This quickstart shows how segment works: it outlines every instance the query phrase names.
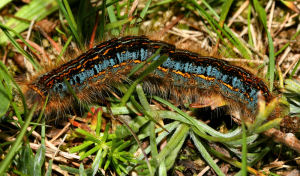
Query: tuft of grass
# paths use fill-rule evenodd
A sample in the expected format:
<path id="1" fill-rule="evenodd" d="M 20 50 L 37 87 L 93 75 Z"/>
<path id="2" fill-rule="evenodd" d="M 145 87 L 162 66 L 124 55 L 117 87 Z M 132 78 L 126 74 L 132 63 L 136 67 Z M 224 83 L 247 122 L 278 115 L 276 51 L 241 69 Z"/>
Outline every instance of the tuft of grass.
<path id="1" fill-rule="evenodd" d="M 108 131 L 110 127 L 110 124 L 107 124 L 104 132 L 100 134 L 99 128 L 101 125 L 101 121 L 97 122 L 98 129 L 95 130 L 96 134 L 92 133 L 78 127 L 75 131 L 86 139 L 80 145 L 70 148 L 71 153 L 80 152 L 80 161 L 87 157 L 93 154 L 96 154 L 96 157 L 92 165 L 93 176 L 98 172 L 99 168 L 106 170 L 110 167 L 115 170 L 118 175 L 122 175 L 122 173 L 128 174 L 126 167 L 131 164 L 137 162 L 134 158 L 132 153 L 126 151 L 125 149 L 131 145 L 131 141 L 125 141 L 120 138 L 114 134 L 109 134 Z M 102 117 L 98 115 L 99 119 Z"/>

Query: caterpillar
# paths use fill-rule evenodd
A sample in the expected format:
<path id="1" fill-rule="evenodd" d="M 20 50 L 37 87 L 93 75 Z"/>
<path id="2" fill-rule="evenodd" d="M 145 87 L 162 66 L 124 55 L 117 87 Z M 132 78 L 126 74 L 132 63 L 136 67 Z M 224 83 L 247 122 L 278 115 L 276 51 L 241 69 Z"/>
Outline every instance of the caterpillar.
<path id="1" fill-rule="evenodd" d="M 156 52 L 161 47 L 160 53 L 152 60 L 156 60 L 159 56 L 164 55 L 168 56 L 167 60 L 152 73 L 148 75 L 143 82 L 143 87 L 146 92 L 151 95 L 158 95 L 181 102 L 188 101 L 190 102 L 203 103 L 216 97 L 221 97 L 229 107 L 230 111 L 238 112 L 241 116 L 254 117 L 257 112 L 258 94 L 260 93 L 267 103 L 271 100 L 272 96 L 262 79 L 255 76 L 248 71 L 240 67 L 232 65 L 225 61 L 217 58 L 200 56 L 199 54 L 186 50 L 178 49 L 173 45 L 162 41 L 152 40 L 144 36 L 128 36 L 124 37 L 116 38 L 103 42 L 74 59 L 67 62 L 40 76 L 35 78 L 27 84 L 28 88 L 25 93 L 30 105 L 37 101 L 42 103 L 46 96 L 49 96 L 49 101 L 45 110 L 45 114 L 65 111 L 73 104 L 74 98 L 68 91 L 65 80 L 67 80 L 81 102 L 86 103 L 94 102 L 103 99 L 110 88 L 123 82 L 131 82 L 127 75 L 135 65 L 144 62 Z"/>

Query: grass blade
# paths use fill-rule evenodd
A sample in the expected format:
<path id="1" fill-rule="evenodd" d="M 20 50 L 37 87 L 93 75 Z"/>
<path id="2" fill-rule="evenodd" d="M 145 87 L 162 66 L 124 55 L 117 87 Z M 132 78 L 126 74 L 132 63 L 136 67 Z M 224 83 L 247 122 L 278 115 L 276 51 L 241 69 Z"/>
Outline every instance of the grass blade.
<path id="1" fill-rule="evenodd" d="M 130 97 L 135 88 L 140 81 L 144 79 L 147 75 L 153 71 L 160 65 L 167 60 L 168 56 L 164 55 L 163 55 L 149 65 L 140 75 L 131 85 L 128 90 L 122 98 L 121 101 L 120 105 L 123 106 L 124 106 Z"/>
<path id="2" fill-rule="evenodd" d="M 268 74 L 268 78 L 270 82 L 270 91 L 274 90 L 273 89 L 274 80 L 275 70 L 275 54 L 273 42 L 272 37 L 270 33 L 270 31 L 268 31 L 267 24 L 267 20 L 266 13 L 263 7 L 259 4 L 258 0 L 253 0 L 254 9 L 255 9 L 258 14 L 259 19 L 261 22 L 267 34 L 268 43 L 269 47 L 269 61 Z"/>
<path id="3" fill-rule="evenodd" d="M 12 1 L 13 0 L 1 0 L 0 3 L 0 9 L 4 7 L 4 6 Z"/>
<path id="4" fill-rule="evenodd" d="M 30 25 L 30 21 L 34 19 L 38 21 L 44 18 L 52 13 L 58 9 L 58 6 L 55 0 L 33 0 L 27 5 L 25 5 L 17 11 L 18 12 L 13 15 L 20 18 L 25 20 L 22 20 L 14 18 L 9 19 L 5 24 L 7 26 L 14 29 L 18 34 L 27 29 Z M 1 45 L 6 43 L 9 39 L 2 33 L 0 33 L 0 43 Z M 16 33 L 11 33 L 12 37 L 14 37 Z M 4 1 L 2 0 L 1 0 L 0 4 Z"/>
<path id="5" fill-rule="evenodd" d="M 14 46 L 33 66 L 36 70 L 39 70 L 41 67 L 35 59 L 25 51 L 13 37 L 8 31 L 10 31 L 15 34 L 29 47 L 34 50 L 22 37 L 21 35 L 15 33 L 18 33 L 14 30 L 7 27 L 0 23 L 0 27 L 4 33 L 8 38 Z"/>
<path id="6" fill-rule="evenodd" d="M 198 150 L 201 154 L 202 156 L 206 161 L 214 170 L 217 174 L 217 175 L 221 176 L 225 176 L 225 175 L 213 160 L 210 155 L 200 141 L 195 135 L 192 131 L 190 134 L 192 139 Z"/>
<path id="7" fill-rule="evenodd" d="M 226 0 L 228 1 L 224 1 L 221 12 L 219 23 L 222 28 L 223 26 L 225 21 L 228 14 L 230 8 L 232 4 L 233 0 Z"/>
<path id="8" fill-rule="evenodd" d="M 114 6 L 112 5 L 108 7 L 107 8 L 107 12 L 111 23 L 113 23 L 117 22 L 117 18 L 114 12 Z M 111 30 L 112 35 L 117 36 L 118 36 L 120 32 L 119 29 L 115 28 Z M 111 1 L 112 0 L 107 0 L 107 3 L 110 3 Z"/>
<path id="9" fill-rule="evenodd" d="M 241 172 L 242 170 L 242 176 L 247 176 L 247 141 L 246 128 L 244 122 L 242 124 L 242 167 Z"/>
<path id="10" fill-rule="evenodd" d="M 24 136 L 25 136 L 27 129 L 27 128 L 30 124 L 32 118 L 35 110 L 37 106 L 37 103 L 35 103 L 29 114 L 26 119 L 25 122 L 22 127 L 20 132 L 17 137 L 15 141 L 5 158 L 5 159 L 0 162 L 0 173 L 5 173 L 6 169 L 7 169 L 21 144 Z"/>
<path id="11" fill-rule="evenodd" d="M 66 19 L 69 26 L 72 34 L 75 39 L 77 44 L 82 48 L 82 45 L 83 43 L 80 39 L 79 35 L 77 31 L 77 25 L 74 19 L 74 15 L 73 15 L 69 5 L 68 1 L 64 0 L 63 1 L 59 0 L 56 0 L 56 1 L 58 5 L 60 10 Z"/>
<path id="12" fill-rule="evenodd" d="M 11 81 L 7 75 L 0 69 L 0 102 L 0 117 L 4 115 L 7 111 L 10 105 L 10 103 L 12 99 L 12 90 Z"/>

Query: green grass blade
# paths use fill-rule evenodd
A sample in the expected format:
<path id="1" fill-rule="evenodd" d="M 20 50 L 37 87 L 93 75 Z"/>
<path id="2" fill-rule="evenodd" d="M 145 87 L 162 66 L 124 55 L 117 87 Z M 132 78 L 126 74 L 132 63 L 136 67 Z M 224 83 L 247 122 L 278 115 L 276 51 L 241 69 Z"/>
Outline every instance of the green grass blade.
<path id="1" fill-rule="evenodd" d="M 66 78 L 64 78 L 64 83 L 66 84 L 68 92 L 71 94 L 76 101 L 78 103 L 84 108 L 86 112 L 88 112 L 92 113 L 88 107 L 86 103 L 81 102 L 75 92 L 75 91 L 68 81 L 67 82 Z"/>
<path id="2" fill-rule="evenodd" d="M 142 18 L 143 19 L 147 13 L 148 10 L 152 1 L 153 0 L 148 0 L 145 6 L 140 14 L 140 18 Z"/>
<path id="3" fill-rule="evenodd" d="M 18 34 L 27 29 L 30 25 L 30 21 L 34 19 L 38 21 L 44 18 L 52 13 L 58 9 L 58 6 L 55 0 L 33 0 L 27 5 L 25 5 L 17 11 L 18 12 L 13 15 L 20 18 L 24 19 L 26 20 L 21 20 L 14 18 L 9 19 L 5 24 L 7 26 L 14 29 Z M 0 45 L 5 44 L 8 40 L 4 33 L 0 33 Z M 14 37 L 15 33 L 11 33 L 12 37 Z M 1 3 L 4 0 L 0 0 L 0 5 Z"/>
<path id="4" fill-rule="evenodd" d="M 4 115 L 7 111 L 10 105 L 10 101 L 12 100 L 12 90 L 11 81 L 9 77 L 0 69 L 0 102 L 0 117 Z"/>
<path id="5" fill-rule="evenodd" d="M 100 36 L 100 40 L 103 40 L 104 38 L 104 33 L 106 21 L 105 19 L 106 9 L 106 0 L 103 0 L 101 7 L 102 15 L 101 13 L 101 18 L 100 18 L 101 20 L 99 22 Z"/>
<path id="6" fill-rule="evenodd" d="M 92 165 L 93 175 L 94 176 L 95 176 L 98 171 L 99 168 L 101 167 L 100 162 L 102 154 L 102 149 L 98 150 L 98 151 Z"/>
<path id="7" fill-rule="evenodd" d="M 159 167 L 159 170 L 158 175 L 161 176 L 167 176 L 167 169 L 165 163 L 166 162 L 162 162 Z"/>
<path id="8" fill-rule="evenodd" d="M 298 69 L 298 68 L 300 64 L 300 58 L 297 63 L 293 69 L 289 77 L 291 79 L 294 75 Z"/>
<path id="9" fill-rule="evenodd" d="M 251 13 L 252 5 L 253 4 L 249 3 L 248 9 L 247 22 L 248 30 L 249 42 L 248 40 L 249 45 L 253 47 L 254 43 L 253 44 L 253 39 L 251 30 L 250 25 L 251 27 Z"/>
<path id="10" fill-rule="evenodd" d="M 160 152 L 157 156 L 158 157 L 154 158 L 157 162 L 159 164 L 175 149 L 180 141 L 185 139 L 188 134 L 189 130 L 190 129 L 188 125 L 182 124 L 176 129 L 176 131 L 175 132 L 170 139 L 167 144 Z"/>
<path id="11" fill-rule="evenodd" d="M 26 119 L 24 124 L 21 129 L 21 130 L 17 137 L 15 141 L 5 158 L 5 159 L 0 162 L 0 173 L 5 173 L 5 172 L 9 166 L 11 162 L 22 142 L 24 135 L 26 134 L 27 128 L 29 125 L 33 116 L 35 110 L 37 106 L 37 103 L 35 103 L 29 114 Z"/>
<path id="12" fill-rule="evenodd" d="M 275 56 L 278 56 L 281 52 L 282 54 L 282 50 L 283 51 L 290 45 L 291 41 L 295 40 L 298 35 L 300 34 L 300 30 L 298 30 L 291 38 L 291 40 L 286 43 L 281 49 L 280 47 L 280 51 L 279 49 L 275 54 Z"/>
<path id="13" fill-rule="evenodd" d="M 20 147 L 18 154 L 19 158 L 19 160 L 17 166 L 18 170 L 26 175 L 33 175 L 34 173 L 34 156 L 33 152 L 28 143 L 27 143 L 23 145 L 25 146 Z"/>
<path id="14" fill-rule="evenodd" d="M 269 31 L 267 31 L 267 35 L 269 46 L 269 68 L 268 66 L 269 70 L 269 77 L 270 85 L 269 85 L 271 93 L 273 90 L 274 81 L 275 71 L 275 54 L 273 42 L 272 37 Z"/>
<path id="15" fill-rule="evenodd" d="M 230 29 L 228 26 L 224 25 L 224 28 L 219 25 L 216 20 L 212 17 L 194 0 L 189 0 L 195 7 L 200 15 L 207 20 L 210 25 L 226 47 L 226 48 L 231 50 L 232 47 L 227 44 L 227 42 L 222 36 L 218 30 L 220 30 L 225 37 L 239 50 L 243 57 L 244 57 L 247 59 L 251 59 L 251 56 L 249 50 L 245 46 L 235 35 Z M 211 7 L 208 5 L 207 3 L 208 7 Z M 218 16 L 215 17 L 219 18 Z"/>
<path id="16" fill-rule="evenodd" d="M 8 31 L 11 31 L 13 33 L 17 33 L 16 31 L 7 27 L 0 23 L 0 27 L 4 33 L 8 38 L 10 41 L 19 52 L 31 63 L 36 70 L 39 70 L 41 67 L 35 59 L 25 51 L 13 37 Z M 16 34 L 26 45 L 35 51 L 22 37 L 21 35 L 17 34 Z"/>
<path id="17" fill-rule="evenodd" d="M 51 176 L 52 174 L 52 168 L 53 160 L 51 160 L 53 159 L 49 160 L 48 164 L 49 162 L 48 166 L 47 171 L 45 175 L 47 176 Z"/>
<path id="18" fill-rule="evenodd" d="M 146 63 L 150 63 L 152 60 L 158 56 L 162 48 L 161 46 L 151 57 L 146 60 L 146 62 L 143 62 L 134 67 L 127 76 L 130 77 L 135 74 L 138 70 L 142 69 Z"/>
<path id="19" fill-rule="evenodd" d="M 221 27 L 223 26 L 229 11 L 232 4 L 233 0 L 226 0 L 228 1 L 224 1 L 221 11 L 221 13 L 219 23 Z"/>
<path id="20" fill-rule="evenodd" d="M 34 169 L 33 173 L 35 173 L 37 175 L 42 175 L 42 170 L 44 163 L 45 157 L 45 153 L 46 149 L 44 144 L 43 143 L 37 151 L 35 155 L 34 162 Z"/>
<path id="21" fill-rule="evenodd" d="M 128 90 L 122 98 L 121 101 L 120 105 L 123 106 L 124 106 L 130 97 L 138 83 L 142 80 L 150 73 L 153 71 L 160 65 L 167 60 L 168 56 L 164 55 L 160 57 L 156 60 L 157 61 L 152 62 L 140 75 L 131 85 Z"/>
<path id="22" fill-rule="evenodd" d="M 85 172 L 83 164 L 81 162 L 79 169 L 79 176 L 87 176 L 86 172 Z"/>
<path id="23" fill-rule="evenodd" d="M 274 90 L 273 89 L 274 80 L 275 70 L 275 54 L 273 42 L 272 37 L 270 33 L 270 31 L 268 31 L 267 24 L 267 20 L 266 13 L 264 9 L 257 0 L 253 0 L 253 3 L 255 11 L 258 13 L 259 20 L 260 20 L 267 34 L 267 36 L 269 47 L 269 61 L 268 74 L 268 78 L 270 82 L 270 91 Z"/>
<path id="24" fill-rule="evenodd" d="M 224 142 L 236 140 L 240 138 L 241 138 L 241 133 L 240 135 L 239 130 L 235 131 L 232 133 L 233 135 L 225 135 L 215 130 L 202 122 L 199 121 L 193 118 L 175 106 L 159 97 L 155 96 L 152 97 L 152 98 L 168 106 L 185 118 L 186 118 L 186 122 L 182 121 L 185 123 L 187 122 L 187 124 L 191 125 L 191 126 L 193 130 L 196 129 L 195 132 L 202 137 L 213 141 Z M 204 133 L 206 132 L 213 136 L 210 136 Z"/>
<path id="25" fill-rule="evenodd" d="M 282 118 L 278 118 L 274 119 L 265 123 L 256 129 L 255 130 L 254 132 L 256 133 L 260 133 L 272 128 L 277 127 L 279 126 L 281 121 L 282 121 Z"/>
<path id="26" fill-rule="evenodd" d="M 139 83 L 136 87 L 136 91 L 138 95 L 138 97 L 140 101 L 143 108 L 147 111 L 151 111 L 150 104 L 149 104 L 145 94 L 141 85 Z"/>
<path id="27" fill-rule="evenodd" d="M 72 153 L 79 152 L 79 151 L 84 149 L 88 147 L 94 143 L 91 141 L 86 141 L 81 144 L 77 146 L 70 148 L 69 152 Z"/>
<path id="28" fill-rule="evenodd" d="M 132 20 L 131 24 L 138 23 L 142 21 L 148 12 L 150 5 L 152 1 L 153 0 L 148 0 L 146 4 L 145 5 L 145 6 L 142 10 L 138 19 L 136 20 L 134 20 L 136 19 Z M 140 27 L 139 26 L 135 26 L 132 30 L 132 33 L 136 35 L 137 35 L 139 30 L 140 30 Z"/>
<path id="29" fill-rule="evenodd" d="M 1 60 L 0 62 L 0 67 L 2 71 L 2 75 L 3 73 L 7 76 L 4 76 L 10 79 L 10 80 L 16 88 L 18 92 L 21 96 L 22 103 L 24 108 L 24 115 L 27 116 L 27 106 L 24 95 L 23 94 L 21 89 L 18 84 L 17 84 L 13 78 L 8 72 L 7 68 L 6 67 L 2 62 Z"/>
<path id="30" fill-rule="evenodd" d="M 121 27 L 127 23 L 131 22 L 130 21 L 130 19 L 126 19 L 128 18 L 121 20 L 112 22 L 108 24 L 106 24 L 105 29 L 106 30 L 112 30 L 112 31 L 116 30 L 117 27 Z"/>
<path id="31" fill-rule="evenodd" d="M 218 166 L 213 160 L 212 158 L 205 148 L 202 144 L 200 140 L 197 138 L 193 132 L 190 133 L 192 139 L 194 142 L 194 143 L 201 155 L 205 160 L 214 170 L 217 174 L 217 175 L 221 176 L 225 176 L 225 175 Z"/>
<path id="32" fill-rule="evenodd" d="M 157 128 L 155 131 L 155 133 L 161 132 L 156 139 L 156 143 L 158 144 L 161 140 L 174 130 L 174 129 L 178 127 L 179 123 L 180 122 L 175 121 L 171 123 L 164 126 L 169 132 L 163 131 L 163 129 L 161 128 Z M 149 133 L 142 133 L 144 134 L 139 134 L 138 137 L 140 140 L 144 139 L 149 136 Z M 150 147 L 149 148 L 150 150 Z"/>
<path id="33" fill-rule="evenodd" d="M 96 132 L 96 136 L 100 136 L 100 132 L 102 123 L 102 112 L 100 109 L 99 112 L 97 114 L 97 122 L 95 132 Z"/>
<path id="34" fill-rule="evenodd" d="M 184 141 L 185 143 L 185 138 L 182 138 L 178 143 L 176 147 L 176 148 L 173 149 L 170 154 L 166 157 L 165 161 L 163 161 L 160 165 L 160 168 L 159 169 L 162 169 L 164 175 L 164 170 L 168 170 L 172 168 L 177 158 L 180 151 L 183 147 Z M 161 165 L 162 165 L 164 166 L 161 167 Z M 158 170 L 160 171 L 162 170 Z"/>
<path id="35" fill-rule="evenodd" d="M 114 11 L 114 6 L 112 5 L 108 7 L 107 8 L 107 12 L 111 23 L 113 23 L 117 22 L 117 18 Z M 121 33 L 120 32 L 119 29 L 115 28 L 111 30 L 112 35 L 117 36 Z M 107 3 L 110 3 L 111 1 L 112 0 L 107 0 Z"/>
<path id="36" fill-rule="evenodd" d="M 77 29 L 77 25 L 75 21 L 74 16 L 69 5 L 69 2 L 67 0 L 63 0 L 63 5 L 64 5 L 66 10 L 71 23 L 73 26 L 76 31 Z"/>
<path id="37" fill-rule="evenodd" d="M 96 145 L 96 146 L 86 152 L 82 155 L 80 156 L 80 160 L 82 160 L 87 157 L 91 155 L 99 150 L 101 150 L 99 149 L 103 147 L 100 145 Z"/>
<path id="38" fill-rule="evenodd" d="M 58 61 L 60 61 L 61 58 L 65 52 L 67 48 L 71 42 L 73 38 L 71 35 L 67 40 L 60 53 L 58 57 Z"/>
<path id="39" fill-rule="evenodd" d="M 66 0 L 62 1 L 60 0 L 56 0 L 56 1 L 58 5 L 60 10 L 66 19 L 71 31 L 71 32 L 75 39 L 77 44 L 82 48 L 82 46 L 83 42 L 80 39 L 79 35 L 77 31 L 77 25 L 74 19 L 74 15 L 73 15 L 71 10 L 70 9 L 68 2 Z"/>
<path id="40" fill-rule="evenodd" d="M 0 9 L 1 9 L 6 5 L 12 1 L 13 0 L 1 0 L 0 3 Z"/>
<path id="41" fill-rule="evenodd" d="M 242 163 L 238 161 L 233 159 L 233 158 L 225 156 L 225 155 L 211 148 L 208 148 L 209 152 L 211 153 L 217 157 L 223 160 L 236 167 L 241 168 L 242 168 Z M 255 175 L 257 175 L 260 173 L 258 172 L 254 169 L 248 166 L 247 167 L 247 171 Z"/>
<path id="42" fill-rule="evenodd" d="M 45 124 L 45 119 L 43 119 L 43 121 L 41 129 L 41 145 L 39 149 L 37 151 L 35 155 L 34 162 L 34 169 L 33 173 L 36 175 L 42 175 L 43 168 L 45 159 L 45 154 L 46 150 L 45 143 L 45 133 L 46 129 Z"/>
<path id="43" fill-rule="evenodd" d="M 49 94 L 48 94 L 45 100 L 44 104 L 40 113 L 36 121 L 36 124 L 33 125 L 30 131 L 29 131 L 27 136 L 29 137 L 38 125 L 38 124 L 42 118 L 44 114 L 45 109 L 49 99 Z M 43 119 L 43 123 L 44 121 L 46 119 Z M 41 127 L 44 127 L 44 123 L 43 126 Z M 43 138 L 42 140 L 44 140 Z"/>
<path id="44" fill-rule="evenodd" d="M 156 137 L 155 128 L 155 124 L 152 120 L 150 123 L 150 141 L 151 151 L 152 157 L 156 157 L 158 154 L 158 152 L 156 144 Z M 151 113 L 151 109 L 146 97 L 143 91 L 143 89 L 141 85 L 137 85 L 136 88 L 137 93 L 140 101 L 144 109 L 150 113 Z"/>
<path id="45" fill-rule="evenodd" d="M 77 127 L 76 132 L 84 136 L 89 140 L 95 143 L 101 143 L 101 140 L 100 139 L 89 132 L 83 129 L 78 128 Z"/>
<path id="46" fill-rule="evenodd" d="M 247 141 L 246 128 L 244 122 L 242 124 L 242 132 L 243 130 L 242 135 L 242 167 L 241 172 L 242 170 L 242 176 L 247 176 Z"/>
<path id="47" fill-rule="evenodd" d="M 150 124 L 150 139 L 151 153 L 152 157 L 156 157 L 158 154 L 158 152 L 156 142 L 155 126 L 155 123 L 151 121 Z"/>
<path id="48" fill-rule="evenodd" d="M 175 132 L 170 139 L 167 144 L 160 152 L 157 156 L 151 160 L 151 168 L 156 170 L 157 167 L 164 161 L 165 161 L 166 157 L 171 154 L 181 141 L 185 139 L 188 134 L 189 130 L 189 128 L 188 126 L 184 124 L 180 124 L 177 128 Z M 143 164 L 136 168 L 137 171 L 142 174 L 142 170 L 147 169 L 145 168 L 150 167 Z M 150 151 L 150 147 L 149 147 L 144 151 L 147 153 L 151 152 Z M 157 138 L 157 143 L 159 143 L 159 140 L 162 140 L 164 137 L 160 139 Z M 137 159 L 141 159 L 144 157 L 141 157 Z M 150 174 L 153 175 L 154 173 Z M 162 133 L 167 133 L 165 132 L 164 132 Z M 149 173 L 147 174 L 148 176 L 149 174 Z M 143 173 L 145 174 L 147 173 Z"/>

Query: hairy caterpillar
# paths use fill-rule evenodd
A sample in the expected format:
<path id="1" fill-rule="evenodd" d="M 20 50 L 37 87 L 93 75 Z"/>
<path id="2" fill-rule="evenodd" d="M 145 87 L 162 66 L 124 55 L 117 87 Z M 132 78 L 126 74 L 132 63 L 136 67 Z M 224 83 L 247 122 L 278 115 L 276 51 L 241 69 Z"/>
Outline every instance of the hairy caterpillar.
<path id="1" fill-rule="evenodd" d="M 169 58 L 151 74 L 145 79 L 143 85 L 146 92 L 177 100 L 182 102 L 187 100 L 191 102 L 202 103 L 220 96 L 229 106 L 230 111 L 238 112 L 242 116 L 253 117 L 257 111 L 258 94 L 260 93 L 267 103 L 271 100 L 272 96 L 264 82 L 246 70 L 240 67 L 231 65 L 222 60 L 210 57 L 203 57 L 198 54 L 185 50 L 178 49 L 173 45 L 161 41 L 151 40 L 143 36 L 128 36 L 126 37 L 117 38 L 101 43 L 78 57 L 36 78 L 28 84 L 29 89 L 25 92 L 26 97 L 30 100 L 30 104 L 37 101 L 43 101 L 48 94 L 49 96 L 49 102 L 46 107 L 45 114 L 64 111 L 72 105 L 73 96 L 68 93 L 67 85 L 64 80 L 68 81 L 74 90 L 80 101 L 87 103 L 97 101 L 105 96 L 105 92 L 114 85 L 130 80 L 126 76 L 134 66 L 144 61 L 155 53 L 157 49 L 162 48 L 160 55 L 166 54 Z"/>

